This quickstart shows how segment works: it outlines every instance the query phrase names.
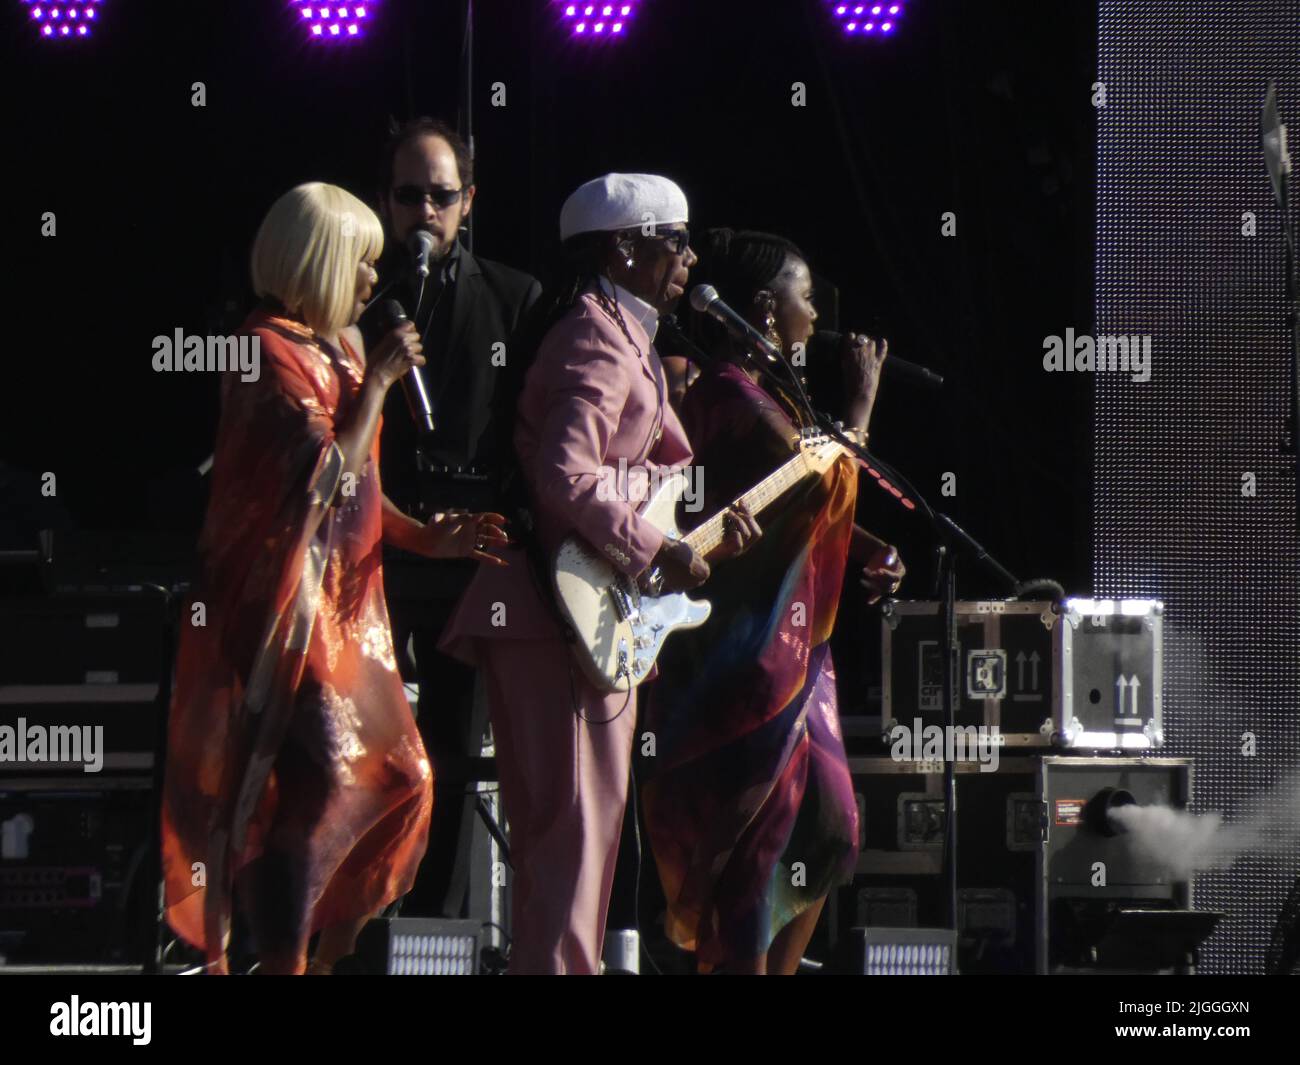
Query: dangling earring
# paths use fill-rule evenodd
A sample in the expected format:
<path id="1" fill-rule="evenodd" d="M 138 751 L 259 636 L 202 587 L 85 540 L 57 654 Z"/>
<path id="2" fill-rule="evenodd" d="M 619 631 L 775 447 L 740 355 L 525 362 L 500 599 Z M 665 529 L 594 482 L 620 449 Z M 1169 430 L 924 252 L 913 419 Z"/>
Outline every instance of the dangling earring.
<path id="1" fill-rule="evenodd" d="M 779 351 L 783 349 L 783 342 L 776 328 L 776 321 L 775 317 L 776 301 L 774 295 L 766 294 L 762 299 L 761 304 L 764 317 L 764 337 Z"/>

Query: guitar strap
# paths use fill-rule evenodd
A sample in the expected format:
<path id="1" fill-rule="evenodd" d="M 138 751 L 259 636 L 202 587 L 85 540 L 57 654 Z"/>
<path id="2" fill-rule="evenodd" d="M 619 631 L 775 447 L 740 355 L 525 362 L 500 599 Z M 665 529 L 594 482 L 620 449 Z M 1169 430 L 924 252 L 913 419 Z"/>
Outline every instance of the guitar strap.
<path id="1" fill-rule="evenodd" d="M 648 435 L 639 450 L 639 454 L 635 465 L 643 465 L 647 460 L 662 436 L 664 424 L 664 411 L 667 404 L 667 387 L 661 361 L 652 343 L 647 350 L 646 361 L 649 363 L 654 376 L 658 401 L 655 418 Z"/>
<path id="2" fill-rule="evenodd" d="M 643 465 L 662 435 L 664 420 L 664 410 L 667 403 L 668 389 L 661 362 L 652 341 L 648 343 L 647 354 L 643 354 L 632 338 L 626 324 L 619 317 L 620 311 L 616 314 L 605 304 L 607 299 L 617 311 L 618 305 L 616 293 L 604 291 L 603 277 L 597 276 L 595 283 L 598 297 L 597 304 L 606 317 L 619 327 L 639 362 L 644 359 L 650 367 L 655 384 L 658 401 L 653 422 L 642 445 L 638 448 L 637 456 L 631 465 Z"/>

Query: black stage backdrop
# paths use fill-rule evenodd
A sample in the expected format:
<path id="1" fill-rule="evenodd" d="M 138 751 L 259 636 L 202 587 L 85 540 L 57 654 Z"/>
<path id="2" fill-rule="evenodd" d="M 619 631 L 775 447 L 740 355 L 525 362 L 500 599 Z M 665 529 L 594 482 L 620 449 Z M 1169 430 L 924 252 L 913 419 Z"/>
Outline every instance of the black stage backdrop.
<path id="1" fill-rule="evenodd" d="M 472 95 L 478 166 L 475 251 L 540 272 L 553 249 L 559 204 L 576 183 L 611 169 L 660 171 L 680 180 L 692 201 L 693 224 L 775 229 L 803 244 L 819 274 L 839 287 L 840 327 L 884 329 L 896 353 L 948 375 L 941 394 L 884 386 L 872 442 L 1021 576 L 1053 574 L 1077 591 L 1090 579 L 1086 440 L 1092 383 L 1075 375 L 1042 373 L 1042 337 L 1091 325 L 1096 5 L 1018 0 L 912 0 L 892 41 L 844 41 L 821 0 L 649 0 L 619 47 L 577 47 L 557 30 L 554 5 L 543 0 L 477 0 Z M 318 179 L 342 184 L 371 201 L 385 117 L 432 113 L 455 119 L 460 108 L 461 0 L 380 0 L 369 37 L 344 48 L 313 45 L 279 2 L 260 0 L 106 0 L 98 35 L 84 43 L 37 40 L 17 2 L 3 4 L 11 248 L 3 445 L 8 482 L 54 470 L 65 523 L 98 531 L 96 556 L 184 570 L 204 505 L 195 467 L 210 453 L 217 412 L 215 380 L 201 375 L 158 375 L 151 370 L 152 337 L 178 329 L 201 334 L 231 330 L 248 308 L 247 254 L 257 223 L 272 200 L 295 183 Z M 929 539 L 891 513 L 888 497 L 871 490 L 862 517 L 902 544 L 915 597 L 929 592 Z M 1001 590 L 967 561 L 960 590 L 967 597 Z M 56 212 L 57 237 L 41 237 L 42 212 Z M 938 497 L 943 473 L 956 474 L 956 497 Z M 956 213 L 956 236 L 940 234 L 946 211 Z M 194 82 L 206 86 L 206 107 L 191 105 Z M 796 81 L 806 86 L 807 106 L 791 106 Z"/>
<path id="2" fill-rule="evenodd" d="M 1098 376 L 1094 431 L 1095 584 L 1104 595 L 1161 597 L 1167 605 L 1164 714 L 1170 754 L 1195 757 L 1194 809 L 1221 811 L 1237 824 L 1261 826 L 1262 835 L 1230 870 L 1197 879 L 1195 906 L 1229 914 L 1204 951 L 1208 972 L 1261 972 L 1272 924 L 1300 866 L 1294 774 L 1300 763 L 1300 556 L 1296 529 L 1294 459 L 1279 451 L 1291 392 L 1280 227 L 1261 154 L 1259 116 L 1268 79 L 1278 78 L 1279 106 L 1293 121 L 1300 98 L 1300 2 L 1248 0 L 1213 7 L 1170 0 L 1102 0 L 1098 78 L 1108 93 L 1098 126 L 1097 333 L 1152 336 L 1152 379 L 1138 384 L 1119 373 Z"/>

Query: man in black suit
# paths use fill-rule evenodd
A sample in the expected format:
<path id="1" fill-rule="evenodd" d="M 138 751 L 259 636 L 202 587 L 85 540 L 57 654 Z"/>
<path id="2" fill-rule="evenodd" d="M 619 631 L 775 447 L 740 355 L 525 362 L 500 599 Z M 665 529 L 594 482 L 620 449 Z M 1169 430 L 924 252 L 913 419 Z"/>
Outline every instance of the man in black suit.
<path id="1" fill-rule="evenodd" d="M 542 291 L 536 279 L 522 272 L 472 255 L 457 238 L 475 199 L 472 153 L 452 127 L 437 120 L 422 117 L 395 129 L 382 157 L 379 199 L 388 239 L 379 265 L 383 298 L 397 298 L 421 334 L 426 361 L 423 372 L 434 415 L 435 433 L 422 441 L 398 388 L 391 390 L 385 407 L 381 447 L 381 478 L 386 494 L 404 512 L 423 517 L 440 510 L 501 511 L 498 484 L 510 446 L 509 415 L 496 400 L 510 360 L 524 357 L 515 347 L 522 323 Z M 474 671 L 437 651 L 437 640 L 477 563 L 428 560 L 385 552 L 385 586 L 399 661 L 409 677 L 408 639 L 414 652 L 419 691 L 418 725 L 436 772 L 436 797 L 428 853 L 402 912 L 413 915 L 460 917 L 466 891 L 468 834 L 475 813 L 465 796 L 471 785 L 466 759 L 479 756 L 486 722 L 485 707 L 474 703 Z M 422 229 L 432 238 L 427 279 L 420 285 L 411 251 L 412 235 Z"/>

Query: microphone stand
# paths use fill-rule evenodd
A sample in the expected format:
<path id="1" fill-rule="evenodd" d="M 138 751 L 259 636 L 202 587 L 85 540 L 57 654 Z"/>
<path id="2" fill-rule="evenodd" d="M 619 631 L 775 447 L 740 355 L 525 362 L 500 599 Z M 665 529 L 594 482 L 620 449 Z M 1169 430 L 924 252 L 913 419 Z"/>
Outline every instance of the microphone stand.
<path id="1" fill-rule="evenodd" d="M 1042 582 L 1021 582 L 977 541 L 948 516 L 935 510 L 898 471 L 844 434 L 841 424 L 815 410 L 799 377 L 783 358 L 778 364 L 789 373 L 788 383 L 764 363 L 767 358 L 750 353 L 749 365 L 780 387 L 792 382 L 801 408 L 828 437 L 835 440 L 861 461 L 876 481 L 908 510 L 919 510 L 931 527 L 938 560 L 938 580 L 941 600 L 943 710 L 948 736 L 955 736 L 961 651 L 956 619 L 956 547 L 963 546 L 1011 589 L 1013 599 L 1026 588 L 1039 586 Z M 946 823 L 944 853 L 945 893 L 950 927 L 958 936 L 958 862 L 957 805 L 954 760 L 945 757 L 944 784 Z"/>
<path id="2" fill-rule="evenodd" d="M 471 160 L 476 158 L 473 103 L 474 97 L 474 66 L 473 62 L 475 35 L 474 0 L 460 0 L 460 51 L 459 55 L 457 129 L 469 150 Z M 475 215 L 471 213 L 469 217 L 465 218 L 459 228 L 466 250 L 473 254 L 473 240 Z"/>
<path id="3" fill-rule="evenodd" d="M 1300 532 L 1300 289 L 1297 285 L 1296 266 L 1296 234 L 1289 203 L 1289 181 L 1292 165 L 1287 146 L 1286 127 L 1281 122 L 1277 106 L 1275 82 L 1269 82 L 1261 117 L 1262 147 L 1275 201 L 1280 211 L 1283 239 L 1284 273 L 1287 313 L 1291 334 L 1291 389 L 1289 421 L 1289 434 L 1284 433 L 1283 451 L 1297 457 L 1296 509 L 1297 529 Z"/>

